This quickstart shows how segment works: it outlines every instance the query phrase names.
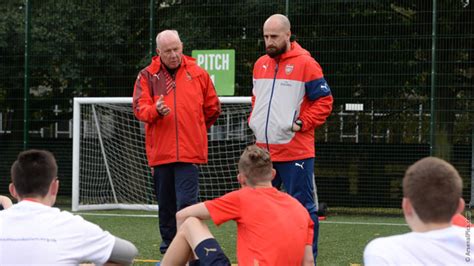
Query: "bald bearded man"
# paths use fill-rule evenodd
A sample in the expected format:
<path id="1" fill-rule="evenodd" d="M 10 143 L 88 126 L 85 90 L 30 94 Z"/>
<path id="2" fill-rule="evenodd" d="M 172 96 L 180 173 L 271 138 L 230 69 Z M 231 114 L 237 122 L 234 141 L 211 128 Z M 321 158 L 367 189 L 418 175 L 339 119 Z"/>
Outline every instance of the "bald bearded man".
<path id="1" fill-rule="evenodd" d="M 263 28 L 263 35 L 267 54 L 258 59 L 254 66 L 253 73 L 253 83 L 252 112 L 249 118 L 249 125 L 256 137 L 256 144 L 270 152 L 273 165 L 276 170 L 276 175 L 272 185 L 279 188 L 283 184 L 287 192 L 301 203 L 308 211 L 314 223 L 313 253 L 316 262 L 319 224 L 317 213 L 314 172 L 315 143 L 314 130 L 324 124 L 332 110 L 333 98 L 320 66 L 311 56 L 309 52 L 301 47 L 297 42 L 291 40 L 291 23 L 285 15 L 276 14 L 269 17 L 265 22 Z"/>

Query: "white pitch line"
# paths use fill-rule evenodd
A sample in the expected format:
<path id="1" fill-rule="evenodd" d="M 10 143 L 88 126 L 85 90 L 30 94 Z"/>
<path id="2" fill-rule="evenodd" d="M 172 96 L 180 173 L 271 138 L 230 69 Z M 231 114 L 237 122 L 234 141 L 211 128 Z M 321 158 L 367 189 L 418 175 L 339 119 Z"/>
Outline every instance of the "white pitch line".
<path id="1" fill-rule="evenodd" d="M 379 223 L 361 222 L 347 222 L 329 221 L 320 221 L 320 223 L 336 224 L 340 224 L 357 225 L 379 225 L 396 226 L 408 226 L 407 224 L 391 223 Z"/>
<path id="2" fill-rule="evenodd" d="M 157 218 L 158 216 L 157 214 L 153 215 L 141 214 L 122 214 L 104 213 L 75 213 L 73 214 L 84 216 L 100 216 L 119 217 L 128 217 L 147 218 Z"/>
<path id="3" fill-rule="evenodd" d="M 89 216 L 98 216 L 119 217 L 127 217 L 146 218 L 157 218 L 157 215 L 137 214 L 124 214 L 104 213 L 74 213 L 78 215 Z M 358 225 L 376 225 L 397 226 L 408 226 L 407 224 L 391 223 L 382 223 L 360 222 L 353 222 L 331 221 L 320 221 L 320 223 L 325 224 L 337 224 Z"/>

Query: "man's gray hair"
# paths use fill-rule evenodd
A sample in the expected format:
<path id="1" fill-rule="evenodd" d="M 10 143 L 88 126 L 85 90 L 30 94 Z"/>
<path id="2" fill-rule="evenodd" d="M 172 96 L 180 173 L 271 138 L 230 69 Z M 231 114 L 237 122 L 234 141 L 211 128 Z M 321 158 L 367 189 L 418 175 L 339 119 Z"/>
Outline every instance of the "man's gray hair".
<path id="1" fill-rule="evenodd" d="M 165 36 L 176 36 L 177 39 L 181 42 L 179 35 L 177 30 L 164 30 L 157 34 L 156 39 L 156 47 L 158 50 L 160 46 L 159 42 L 160 43 L 161 38 L 163 38 Z"/>

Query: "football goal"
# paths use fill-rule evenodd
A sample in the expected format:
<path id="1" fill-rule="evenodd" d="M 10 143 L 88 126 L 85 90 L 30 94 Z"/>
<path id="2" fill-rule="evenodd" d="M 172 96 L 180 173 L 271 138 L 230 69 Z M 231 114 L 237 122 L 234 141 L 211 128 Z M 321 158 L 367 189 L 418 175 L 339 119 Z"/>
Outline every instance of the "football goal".
<path id="1" fill-rule="evenodd" d="M 74 98 L 73 133 L 73 175 L 72 210 L 135 209 L 154 210 L 158 208 L 153 187 L 153 181 L 150 169 L 147 164 L 144 139 L 144 124 L 135 118 L 132 109 L 132 98 Z M 248 145 L 254 143 L 254 137 L 246 122 L 251 109 L 250 97 L 221 97 L 222 113 L 217 121 L 208 131 L 209 149 L 209 163 L 200 166 L 200 200 L 205 200 L 217 197 L 238 188 L 237 176 L 237 163 L 242 150 Z"/>

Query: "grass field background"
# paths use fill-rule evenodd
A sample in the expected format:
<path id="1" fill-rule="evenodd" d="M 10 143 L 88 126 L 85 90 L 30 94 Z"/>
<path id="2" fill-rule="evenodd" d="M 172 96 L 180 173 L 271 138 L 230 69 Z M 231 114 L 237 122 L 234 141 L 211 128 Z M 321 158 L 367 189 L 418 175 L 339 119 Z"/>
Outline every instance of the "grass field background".
<path id="1" fill-rule="evenodd" d="M 388 211 L 381 210 L 382 214 L 376 215 L 361 215 L 359 211 L 345 210 L 341 212 L 336 210 L 329 215 L 325 221 L 321 221 L 320 228 L 318 265 L 339 265 L 362 264 L 363 260 L 362 256 L 364 248 L 369 241 L 377 237 L 385 236 L 403 233 L 410 231 L 401 214 L 400 210 Z M 154 265 L 156 260 L 160 260 L 162 256 L 159 251 L 160 237 L 158 229 L 158 220 L 156 212 L 128 211 L 111 210 L 113 211 L 106 211 L 79 212 L 84 218 L 99 225 L 113 234 L 131 241 L 137 246 L 139 253 L 135 265 Z M 210 222 L 211 230 L 232 262 L 236 264 L 236 255 L 235 251 L 236 241 L 236 227 L 234 222 L 229 222 L 217 228 Z M 290 213 L 288 218 L 292 219 Z"/>

